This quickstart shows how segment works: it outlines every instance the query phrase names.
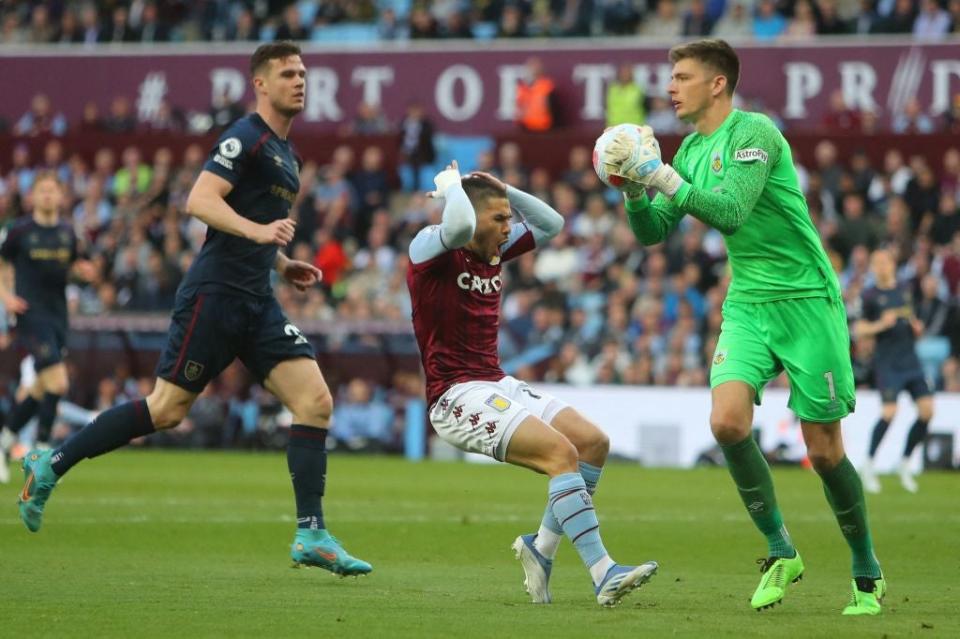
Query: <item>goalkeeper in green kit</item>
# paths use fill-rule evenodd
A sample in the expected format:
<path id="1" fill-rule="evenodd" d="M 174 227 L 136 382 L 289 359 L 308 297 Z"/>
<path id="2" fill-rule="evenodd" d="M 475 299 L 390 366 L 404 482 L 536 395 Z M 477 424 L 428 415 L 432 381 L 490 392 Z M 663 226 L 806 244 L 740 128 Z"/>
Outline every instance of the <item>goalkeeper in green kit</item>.
<path id="1" fill-rule="evenodd" d="M 874 552 L 861 482 L 843 447 L 840 420 L 854 410 L 855 400 L 847 324 L 839 284 L 810 220 L 787 142 L 767 116 L 732 109 L 732 98 L 739 76 L 739 59 L 724 40 L 702 40 L 671 48 L 672 78 L 668 89 L 678 117 L 696 128 L 683 141 L 671 165 L 663 163 L 652 130 L 642 126 L 641 140 L 618 134 L 599 157 L 609 173 L 626 178 L 618 188 L 624 192 L 629 223 L 635 235 L 645 246 L 662 242 L 687 214 L 719 230 L 724 235 L 733 277 L 723 308 L 723 322 L 711 369 L 712 407 L 710 424 L 747 511 L 768 542 L 768 557 L 762 561 L 762 577 L 750 603 L 758 611 L 782 601 L 788 584 L 799 580 L 805 570 L 778 508 L 770 470 L 752 434 L 753 403 L 759 404 L 764 386 L 785 369 L 790 383 L 789 407 L 799 416 L 810 461 L 822 480 L 827 500 L 852 551 L 853 593 L 843 615 L 879 614 L 886 584 Z M 651 202 L 645 193 L 648 188 L 659 192 Z"/>

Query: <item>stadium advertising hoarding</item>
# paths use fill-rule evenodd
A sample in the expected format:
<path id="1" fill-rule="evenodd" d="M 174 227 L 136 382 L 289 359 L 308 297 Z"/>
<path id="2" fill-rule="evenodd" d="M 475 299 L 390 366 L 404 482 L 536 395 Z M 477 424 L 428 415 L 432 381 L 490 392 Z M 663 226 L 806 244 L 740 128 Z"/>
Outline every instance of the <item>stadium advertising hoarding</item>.
<path id="1" fill-rule="evenodd" d="M 700 456 L 716 447 L 709 426 L 711 392 L 705 388 L 606 386 L 579 387 L 538 383 L 537 387 L 576 407 L 609 434 L 611 454 L 638 460 L 648 466 L 689 467 L 697 463 Z M 794 414 L 787 406 L 789 390 L 769 387 L 764 393 L 762 406 L 755 407 L 754 428 L 759 431 L 761 448 L 768 453 L 778 450 L 782 459 L 796 461 L 803 458 L 805 451 L 799 424 Z M 880 395 L 875 391 L 858 390 L 856 411 L 842 421 L 846 453 L 858 468 L 865 459 L 873 426 L 880 413 Z M 901 460 L 902 445 L 916 416 L 916 408 L 904 392 L 899 399 L 898 412 L 875 459 L 876 469 L 880 472 L 894 471 Z M 930 424 L 931 446 L 937 434 L 951 434 L 953 439 L 953 450 L 945 452 L 952 460 L 960 460 L 960 393 L 937 393 L 934 397 L 935 406 L 934 417 Z M 913 469 L 920 469 L 920 454 L 912 459 Z"/>
<path id="2" fill-rule="evenodd" d="M 605 88 L 622 62 L 635 64 L 635 77 L 653 95 L 664 95 L 671 68 L 666 59 L 667 46 L 578 45 L 553 41 L 544 45 L 503 47 L 500 43 L 479 43 L 475 46 L 390 47 L 372 52 L 307 48 L 304 58 L 307 68 L 307 107 L 298 128 L 319 133 L 336 131 L 352 120 L 361 101 L 380 104 L 390 122 L 400 120 L 409 101 L 423 102 L 440 131 L 465 134 L 512 132 L 516 85 L 530 56 L 542 58 L 547 73 L 556 81 L 564 123 L 589 129 L 603 122 Z M 851 106 L 884 116 L 899 110 L 914 96 L 929 113 L 941 114 L 960 91 L 960 44 L 865 44 L 849 40 L 842 44 L 818 44 L 809 46 L 740 46 L 743 67 L 739 94 L 781 114 L 791 129 L 814 128 L 826 114 L 831 93 L 840 89 Z M 207 111 L 217 95 L 245 103 L 253 99 L 246 72 L 249 54 L 245 48 L 223 53 L 178 46 L 155 49 L 124 48 L 90 52 L 76 50 L 9 51 L 0 58 L 8 84 L 17 90 L 0 93 L 0 115 L 11 121 L 27 110 L 32 94 L 48 93 L 56 109 L 76 123 L 86 102 L 94 100 L 104 112 L 113 96 L 124 95 L 133 100 L 140 119 L 149 120 L 163 102 L 188 111 Z"/>

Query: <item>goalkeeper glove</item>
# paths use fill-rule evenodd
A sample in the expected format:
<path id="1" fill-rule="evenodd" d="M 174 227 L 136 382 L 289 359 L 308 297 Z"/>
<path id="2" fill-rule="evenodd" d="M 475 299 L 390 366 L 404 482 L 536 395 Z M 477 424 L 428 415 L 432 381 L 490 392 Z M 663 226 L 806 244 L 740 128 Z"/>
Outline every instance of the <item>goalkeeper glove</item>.
<path id="1" fill-rule="evenodd" d="M 615 162 L 619 161 L 619 169 L 615 172 L 628 180 L 646 187 L 655 189 L 672 198 L 683 184 L 683 180 L 672 167 L 661 160 L 659 144 L 649 127 L 641 127 L 641 142 L 638 146 L 627 134 L 618 135 L 606 148 L 611 161 Z"/>

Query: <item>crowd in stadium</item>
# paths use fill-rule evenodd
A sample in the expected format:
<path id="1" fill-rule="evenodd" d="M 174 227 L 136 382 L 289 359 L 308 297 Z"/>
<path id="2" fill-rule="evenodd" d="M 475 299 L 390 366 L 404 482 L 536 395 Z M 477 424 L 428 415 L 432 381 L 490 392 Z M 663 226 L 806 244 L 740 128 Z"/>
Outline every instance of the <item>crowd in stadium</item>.
<path id="1" fill-rule="evenodd" d="M 508 143 L 475 159 L 478 165 L 550 202 L 566 219 L 565 231 L 548 246 L 511 264 L 503 308 L 502 359 L 523 378 L 576 383 L 704 385 L 721 319 L 720 308 L 727 276 L 722 236 L 689 218 L 667 244 L 647 249 L 639 246 L 628 229 L 617 193 L 604 189 L 592 169 L 588 147 L 571 148 L 568 168 L 559 180 L 552 180 L 544 168 L 526 165 L 517 145 Z M 960 283 L 960 151 L 952 149 L 934 166 L 904 149 L 890 148 L 881 166 L 873 166 L 865 153 L 855 153 L 848 164 L 839 164 L 836 145 L 826 137 L 816 148 L 815 156 L 797 158 L 810 209 L 844 285 L 850 317 L 857 318 L 860 291 L 872 281 L 867 269 L 870 250 L 884 243 L 897 248 L 902 278 L 913 283 L 916 311 L 930 335 L 946 337 L 950 346 L 935 348 L 933 376 L 941 388 L 960 390 L 958 287 Z M 4 221 L 25 213 L 32 178 L 41 167 L 56 170 L 69 190 L 69 215 L 99 271 L 93 283 L 70 288 L 71 311 L 82 314 L 128 311 L 168 312 L 178 284 L 204 239 L 204 225 L 182 213 L 185 198 L 206 157 L 206 149 L 194 144 L 178 158 L 164 148 L 146 158 L 134 145 L 117 154 L 104 147 L 89 165 L 52 137 L 40 157 L 32 157 L 26 145 L 15 145 L 0 190 L 0 208 Z M 299 222 L 291 254 L 323 268 L 324 283 L 303 296 L 284 286 L 278 287 L 278 296 L 293 319 L 350 322 L 377 318 L 405 323 L 411 314 L 405 280 L 407 245 L 419 228 L 438 221 L 442 206 L 419 191 L 397 189 L 380 147 L 370 145 L 357 158 L 347 145 L 336 149 L 325 167 L 308 162 L 301 172 L 302 187 L 295 206 Z"/>
<path id="2" fill-rule="evenodd" d="M 822 35 L 907 34 L 924 41 L 942 40 L 960 32 L 960 0 L 708 0 L 487 0 L 469 3 L 462 0 L 298 0 L 208 0 L 190 3 L 183 0 L 141 0 L 96 2 L 48 0 L 44 2 L 17 2 L 3 12 L 0 43 L 94 43 L 192 41 L 250 41 L 280 39 L 325 41 L 348 40 L 426 40 L 442 38 L 492 38 L 618 36 L 637 34 L 664 38 L 707 36 L 796 42 Z"/>

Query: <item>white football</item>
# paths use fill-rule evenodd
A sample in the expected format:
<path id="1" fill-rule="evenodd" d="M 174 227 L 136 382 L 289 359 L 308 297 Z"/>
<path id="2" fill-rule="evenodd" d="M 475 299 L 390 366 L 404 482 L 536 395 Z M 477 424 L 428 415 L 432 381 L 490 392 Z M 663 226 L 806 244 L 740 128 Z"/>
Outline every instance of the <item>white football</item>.
<path id="1" fill-rule="evenodd" d="M 614 173 L 615 167 L 601 161 L 605 156 L 604 150 L 609 143 L 622 131 L 626 132 L 638 146 L 642 143 L 642 129 L 640 125 L 626 123 L 607 128 L 596 140 L 593 152 L 593 165 L 596 173 L 602 182 L 611 187 L 616 188 L 623 183 L 624 178 Z"/>

